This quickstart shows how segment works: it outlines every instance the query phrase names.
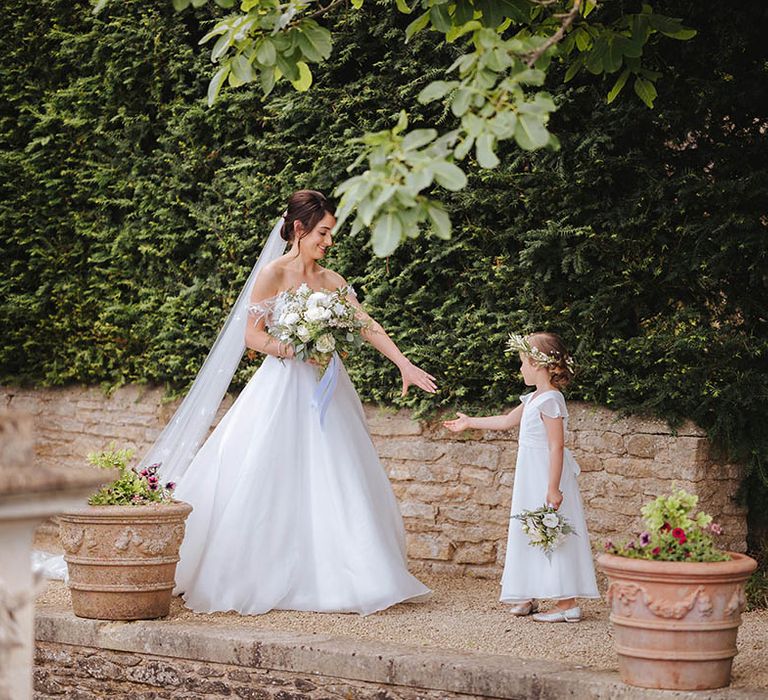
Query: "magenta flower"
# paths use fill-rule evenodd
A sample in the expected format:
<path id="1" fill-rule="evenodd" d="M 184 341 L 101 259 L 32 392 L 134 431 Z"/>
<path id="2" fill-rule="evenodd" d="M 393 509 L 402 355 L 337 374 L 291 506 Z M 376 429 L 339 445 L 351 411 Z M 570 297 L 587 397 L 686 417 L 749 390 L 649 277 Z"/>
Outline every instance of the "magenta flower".
<path id="1" fill-rule="evenodd" d="M 172 481 L 168 481 L 165 487 L 165 488 L 171 491 L 175 489 L 176 487 L 176 483 Z"/>
<path id="2" fill-rule="evenodd" d="M 646 532 L 644 532 L 640 534 L 640 541 L 642 546 L 646 546 L 650 543 L 650 539 L 651 539 L 650 533 Z"/>

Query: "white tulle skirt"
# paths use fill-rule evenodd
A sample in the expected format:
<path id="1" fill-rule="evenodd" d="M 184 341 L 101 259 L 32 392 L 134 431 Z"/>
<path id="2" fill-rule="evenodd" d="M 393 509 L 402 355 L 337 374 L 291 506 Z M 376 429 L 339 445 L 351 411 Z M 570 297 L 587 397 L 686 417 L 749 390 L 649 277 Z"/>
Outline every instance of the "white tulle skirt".
<path id="1" fill-rule="evenodd" d="M 175 496 L 195 507 L 188 520 L 176 577 L 177 589 L 191 610 L 203 612 L 234 610 L 244 614 L 257 614 L 276 609 L 369 614 L 400 602 L 426 597 L 431 591 L 408 572 L 403 523 L 393 491 L 369 436 L 361 403 L 343 366 L 322 428 L 310 400 L 317 383 L 315 367 L 296 361 L 281 362 L 270 355 L 264 362 L 201 449 L 178 485 Z"/>

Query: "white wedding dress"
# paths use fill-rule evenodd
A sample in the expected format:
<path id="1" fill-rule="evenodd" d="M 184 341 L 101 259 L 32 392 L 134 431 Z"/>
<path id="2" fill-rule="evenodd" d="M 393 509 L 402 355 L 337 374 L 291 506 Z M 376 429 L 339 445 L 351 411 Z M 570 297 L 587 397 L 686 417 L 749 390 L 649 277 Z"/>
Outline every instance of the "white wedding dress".
<path id="1" fill-rule="evenodd" d="M 369 614 L 403 601 L 424 598 L 431 592 L 407 570 L 403 521 L 393 492 L 369 435 L 361 403 L 343 365 L 322 426 L 311 399 L 318 382 L 315 367 L 296 360 L 282 361 L 269 355 L 195 457 L 176 488 L 175 498 L 191 503 L 194 509 L 188 520 L 176 576 L 177 589 L 191 610 L 205 612 L 234 610 L 244 614 L 259 614 L 275 609 Z"/>

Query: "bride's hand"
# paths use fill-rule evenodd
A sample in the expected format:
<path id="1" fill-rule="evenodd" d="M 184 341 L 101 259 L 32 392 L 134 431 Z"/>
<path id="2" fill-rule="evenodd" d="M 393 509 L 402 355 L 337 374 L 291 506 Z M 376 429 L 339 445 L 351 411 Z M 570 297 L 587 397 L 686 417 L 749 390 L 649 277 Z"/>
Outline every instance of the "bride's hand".
<path id="1" fill-rule="evenodd" d="M 443 426 L 454 432 L 460 432 L 470 428 L 470 417 L 460 412 L 457 412 L 458 418 L 451 420 L 444 421 Z"/>
<path id="2" fill-rule="evenodd" d="M 409 387 L 412 385 L 416 386 L 429 393 L 435 393 L 437 389 L 434 377 L 416 366 L 412 362 L 408 362 L 399 368 L 401 373 L 402 381 L 402 396 L 406 395 Z"/>

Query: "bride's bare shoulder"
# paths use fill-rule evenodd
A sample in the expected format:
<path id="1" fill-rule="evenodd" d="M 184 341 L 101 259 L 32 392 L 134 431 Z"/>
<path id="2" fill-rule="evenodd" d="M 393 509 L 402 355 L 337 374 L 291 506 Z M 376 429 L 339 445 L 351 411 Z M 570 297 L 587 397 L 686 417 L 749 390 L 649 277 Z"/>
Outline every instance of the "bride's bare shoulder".
<path id="1" fill-rule="evenodd" d="M 279 258 L 264 266 L 256 278 L 251 296 L 252 299 L 257 300 L 268 298 L 274 295 L 284 287 L 283 282 L 285 275 L 285 271 Z"/>
<path id="2" fill-rule="evenodd" d="M 324 281 L 323 286 L 325 289 L 332 290 L 347 286 L 348 286 L 344 277 L 337 272 L 323 267 L 323 277 Z"/>

